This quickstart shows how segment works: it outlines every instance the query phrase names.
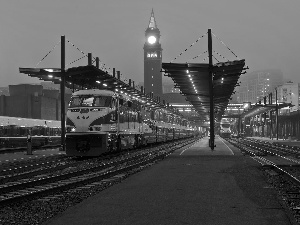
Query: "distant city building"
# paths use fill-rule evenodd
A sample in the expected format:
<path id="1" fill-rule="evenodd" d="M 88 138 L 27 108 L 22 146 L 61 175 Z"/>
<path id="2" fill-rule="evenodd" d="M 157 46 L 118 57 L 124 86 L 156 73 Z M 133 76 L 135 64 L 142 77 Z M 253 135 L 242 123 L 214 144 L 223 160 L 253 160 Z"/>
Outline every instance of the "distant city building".
<path id="1" fill-rule="evenodd" d="M 263 97 L 268 95 L 270 93 L 278 86 L 283 84 L 283 75 L 281 71 L 277 69 L 272 69 L 274 70 L 264 70 L 256 71 L 249 73 L 246 74 L 240 77 L 239 81 L 241 85 L 237 87 L 235 91 L 236 91 L 234 98 L 236 97 L 237 102 L 239 103 L 248 102 L 255 103 L 262 99 Z"/>
<path id="2" fill-rule="evenodd" d="M 60 84 L 56 84 L 50 81 L 47 81 L 39 83 L 43 86 L 43 89 L 55 90 L 59 90 L 60 92 Z M 68 94 L 72 94 L 72 90 L 66 87 L 65 88 L 65 93 Z"/>
<path id="3" fill-rule="evenodd" d="M 2 95 L 9 96 L 9 88 L 7 87 L 0 87 L 0 97 Z"/>
<path id="4" fill-rule="evenodd" d="M 277 98 L 279 103 L 283 102 L 284 103 L 290 103 L 295 106 L 286 109 L 280 109 L 281 113 L 285 114 L 289 112 L 293 112 L 298 110 L 300 101 L 299 102 L 300 90 L 300 84 L 298 83 L 288 82 L 282 85 L 277 88 Z M 273 102 L 274 100 L 274 92 L 273 94 Z"/>
<path id="5" fill-rule="evenodd" d="M 60 112 L 60 106 L 61 104 L 59 90 L 43 89 L 43 85 L 33 84 L 20 84 L 18 85 L 9 85 L 9 96 L 1 95 L 0 98 L 0 116 L 20 117 L 25 118 L 43 119 L 54 120 L 60 120 L 61 115 Z M 65 99 L 66 111 L 68 104 L 71 95 L 67 93 Z"/>
<path id="6" fill-rule="evenodd" d="M 175 88 L 175 85 L 173 81 L 168 82 L 167 80 L 167 82 L 163 82 L 163 92 L 164 94 L 169 93 L 180 93 L 180 89 L 179 88 Z"/>

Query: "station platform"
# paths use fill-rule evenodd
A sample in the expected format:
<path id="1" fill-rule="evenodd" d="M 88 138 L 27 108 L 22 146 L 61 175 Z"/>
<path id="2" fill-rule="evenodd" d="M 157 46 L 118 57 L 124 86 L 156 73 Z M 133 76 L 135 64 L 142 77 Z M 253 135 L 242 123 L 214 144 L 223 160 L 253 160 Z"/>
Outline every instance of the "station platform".
<path id="1" fill-rule="evenodd" d="M 155 225 L 177 225 L 181 224 L 204 225 L 238 225 L 261 225 L 274 224 L 281 225 L 291 224 L 288 217 L 276 197 L 276 193 L 267 182 L 259 169 L 260 165 L 248 156 L 243 156 L 234 146 L 216 136 L 216 149 L 212 152 L 208 146 L 208 137 L 205 137 L 192 146 L 178 150 L 163 160 L 131 176 L 119 183 L 97 194 L 70 208 L 44 223 L 44 225 L 63 225 L 67 224 L 80 225 L 121 225 L 142 225 L 146 224 Z"/>

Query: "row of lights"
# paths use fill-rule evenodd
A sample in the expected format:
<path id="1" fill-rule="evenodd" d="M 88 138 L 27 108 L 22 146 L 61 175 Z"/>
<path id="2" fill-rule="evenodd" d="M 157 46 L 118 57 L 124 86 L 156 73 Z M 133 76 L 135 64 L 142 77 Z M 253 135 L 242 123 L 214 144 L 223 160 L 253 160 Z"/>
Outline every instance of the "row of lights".
<path id="1" fill-rule="evenodd" d="M 189 70 L 186 70 L 186 72 L 188 75 L 190 81 L 193 87 L 196 94 L 198 93 L 198 91 L 195 86 L 194 83 L 194 82 L 191 75 L 189 74 Z"/>
<path id="2" fill-rule="evenodd" d="M 145 103 L 145 101 L 138 98 L 134 96 L 131 96 L 131 95 L 126 93 L 127 92 L 123 92 L 121 89 L 120 92 L 121 94 L 125 93 L 124 94 L 129 96 L 129 97 L 133 97 L 132 98 L 137 100 L 143 103 Z M 48 77 L 49 78 L 53 78 L 53 75 L 49 74 Z M 97 84 L 101 84 L 101 83 L 102 82 L 97 80 L 96 82 Z M 102 85 L 106 87 L 108 86 L 106 85 L 108 84 L 104 83 Z M 119 90 L 117 89 L 114 90 L 117 92 L 119 92 Z M 148 101 L 147 105 L 151 105 Z M 67 82 L 70 84 L 71 86 L 71 82 Z M 50 72 L 54 72 L 52 71 L 47 71 Z M 60 77 L 59 80 L 60 81 L 61 81 Z M 152 106 L 154 106 L 153 104 Z"/>

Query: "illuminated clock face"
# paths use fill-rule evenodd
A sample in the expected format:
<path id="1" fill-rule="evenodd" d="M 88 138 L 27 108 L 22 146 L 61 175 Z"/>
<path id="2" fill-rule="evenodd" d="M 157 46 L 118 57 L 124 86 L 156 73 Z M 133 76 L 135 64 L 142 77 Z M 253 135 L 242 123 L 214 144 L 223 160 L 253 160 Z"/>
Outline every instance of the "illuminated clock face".
<path id="1" fill-rule="evenodd" d="M 154 44 L 156 41 L 156 37 L 154 36 L 149 36 L 148 39 L 148 43 L 150 44 Z"/>

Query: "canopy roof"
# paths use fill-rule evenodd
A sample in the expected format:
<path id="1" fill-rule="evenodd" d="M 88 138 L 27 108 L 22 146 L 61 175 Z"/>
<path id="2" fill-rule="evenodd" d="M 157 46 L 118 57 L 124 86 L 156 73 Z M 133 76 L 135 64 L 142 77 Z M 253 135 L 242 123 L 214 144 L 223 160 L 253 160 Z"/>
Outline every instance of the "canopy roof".
<path id="1" fill-rule="evenodd" d="M 135 87 L 134 82 L 129 82 L 128 84 L 114 76 L 92 65 L 82 66 L 69 68 L 65 72 L 61 73 L 61 69 L 57 68 L 19 68 L 20 73 L 26 74 L 32 77 L 36 77 L 42 80 L 47 81 L 51 81 L 57 84 L 61 84 L 61 77 L 64 73 L 65 78 L 65 86 L 69 88 L 74 90 L 89 89 L 103 89 L 115 91 L 129 95 L 142 100 L 146 102 L 149 107 L 156 108 L 167 108 L 172 111 L 179 116 L 183 116 L 174 108 L 161 103 L 158 98 L 156 99 L 152 98 L 144 93 L 144 90 L 137 90 Z"/>
<path id="2" fill-rule="evenodd" d="M 163 63 L 162 66 L 165 76 L 171 77 L 175 83 L 175 87 L 180 89 L 182 95 L 186 96 L 186 100 L 190 102 L 198 113 L 201 118 L 209 120 L 210 105 L 209 78 L 209 64 L 197 63 Z M 213 76 L 213 91 L 214 93 L 213 98 L 215 114 L 215 117 L 217 121 L 221 120 L 228 103 L 240 76 L 246 68 L 244 68 L 245 64 L 245 60 L 234 60 L 236 61 L 221 62 L 212 66 Z"/>

